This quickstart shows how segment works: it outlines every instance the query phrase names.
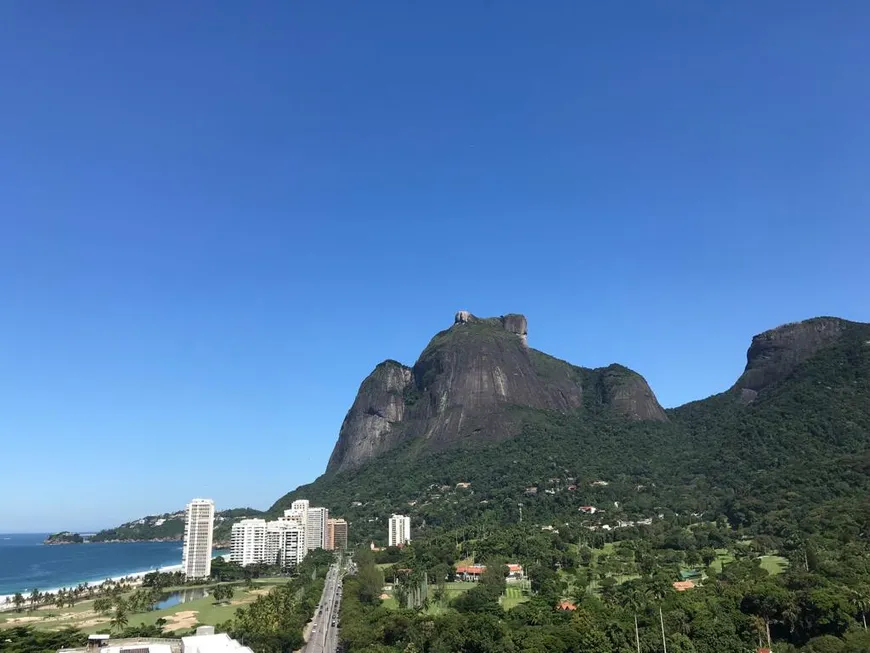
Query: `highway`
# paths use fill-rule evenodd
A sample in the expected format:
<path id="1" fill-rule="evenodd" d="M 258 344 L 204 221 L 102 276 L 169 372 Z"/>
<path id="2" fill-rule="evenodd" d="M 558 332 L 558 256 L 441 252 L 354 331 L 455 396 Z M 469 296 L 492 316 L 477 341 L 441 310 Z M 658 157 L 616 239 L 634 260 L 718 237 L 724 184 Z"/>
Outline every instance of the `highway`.
<path id="1" fill-rule="evenodd" d="M 341 598 L 341 576 L 338 564 L 331 566 L 327 575 L 323 593 L 312 621 L 312 626 L 306 646 L 301 650 L 305 653 L 336 653 L 338 642 L 338 632 L 339 610 Z"/>

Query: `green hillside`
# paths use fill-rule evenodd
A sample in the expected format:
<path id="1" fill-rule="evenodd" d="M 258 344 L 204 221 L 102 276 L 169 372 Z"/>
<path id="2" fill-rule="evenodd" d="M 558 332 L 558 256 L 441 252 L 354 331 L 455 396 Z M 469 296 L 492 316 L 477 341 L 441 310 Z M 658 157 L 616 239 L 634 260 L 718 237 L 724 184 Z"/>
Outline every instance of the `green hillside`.
<path id="1" fill-rule="evenodd" d="M 141 541 L 182 540 L 184 531 L 184 511 L 146 516 L 130 522 L 125 523 L 117 527 L 100 531 L 90 538 L 91 542 L 125 541 Z M 246 517 L 256 517 L 264 515 L 261 511 L 251 508 L 239 508 L 215 512 L 215 527 L 214 538 L 216 543 L 227 543 L 230 538 L 232 524 Z"/>
<path id="2" fill-rule="evenodd" d="M 661 629 L 665 630 L 668 650 L 702 653 L 754 650 L 771 637 L 777 651 L 856 653 L 870 651 L 864 620 L 870 600 L 870 326 L 839 321 L 835 336 L 807 351 L 790 352 L 773 336 L 762 337 L 776 345 L 762 350 L 777 366 L 750 395 L 739 388 L 667 412 L 669 421 L 629 421 L 596 409 L 592 401 L 571 415 L 513 407 L 526 425 L 521 435 L 496 444 L 465 443 L 434 455 L 411 440 L 354 470 L 328 474 L 280 499 L 270 510 L 273 514 L 303 496 L 349 519 L 352 540 L 385 544 L 388 515 L 398 512 L 412 516 L 413 541 L 402 550 L 360 554 L 361 577 L 348 583 L 342 629 L 345 651 L 592 651 L 598 653 L 662 650 Z M 531 585 L 513 600 L 496 577 L 489 586 L 472 587 L 457 597 L 438 590 L 458 562 L 520 562 L 531 577 Z M 374 592 L 382 573 L 412 609 L 400 611 L 394 598 L 382 604 Z M 700 584 L 689 591 L 676 592 L 671 585 L 688 576 Z M 553 606 L 570 600 L 577 609 L 563 614 Z"/>

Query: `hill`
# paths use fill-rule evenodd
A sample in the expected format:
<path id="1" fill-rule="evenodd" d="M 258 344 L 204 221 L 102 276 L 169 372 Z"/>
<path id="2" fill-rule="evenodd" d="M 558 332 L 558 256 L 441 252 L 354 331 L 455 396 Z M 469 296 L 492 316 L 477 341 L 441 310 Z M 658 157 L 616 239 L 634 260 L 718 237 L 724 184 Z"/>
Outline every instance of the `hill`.
<path id="1" fill-rule="evenodd" d="M 117 527 L 100 531 L 89 539 L 93 542 L 128 541 L 171 541 L 183 539 L 185 520 L 185 514 L 182 510 L 177 512 L 146 516 L 123 524 Z M 233 523 L 247 517 L 257 517 L 263 515 L 261 511 L 250 508 L 238 508 L 215 512 L 215 532 L 214 536 L 215 546 L 224 546 L 229 542 Z"/>
<path id="2" fill-rule="evenodd" d="M 48 545 L 71 544 L 77 544 L 84 543 L 85 539 L 78 533 L 73 533 L 69 531 L 61 531 L 63 532 L 54 533 L 48 536 L 43 543 Z"/>
<path id="3" fill-rule="evenodd" d="M 528 420 L 528 411 L 543 411 L 563 415 L 587 415 L 594 412 L 636 420 L 667 421 L 667 416 L 642 376 L 618 364 L 598 369 L 580 368 L 528 347 L 527 319 L 522 315 L 510 314 L 497 318 L 478 318 L 463 310 L 455 315 L 453 327 L 436 334 L 411 368 L 390 359 L 378 365 L 363 383 L 343 423 L 326 471 L 347 471 L 392 450 L 412 443 L 419 452 L 434 452 L 501 441 L 520 434 Z"/>
<path id="4" fill-rule="evenodd" d="M 667 513 L 719 515 L 735 526 L 783 537 L 796 528 L 817 528 L 819 515 L 848 511 L 850 527 L 870 530 L 870 510 L 867 503 L 870 427 L 870 325 L 832 318 L 819 318 L 774 329 L 752 339 L 745 372 L 728 392 L 658 414 L 640 376 L 622 367 L 586 371 L 530 349 L 502 320 L 461 323 L 435 337 L 412 369 L 393 362 L 380 365 L 364 383 L 346 419 L 326 475 L 278 500 L 270 512 L 281 511 L 296 497 L 306 497 L 350 519 L 355 538 L 384 539 L 386 519 L 395 510 L 413 515 L 416 529 L 450 528 L 475 520 L 508 524 L 517 520 L 521 501 L 526 520 L 576 519 L 580 505 L 607 506 L 607 519 L 626 522 Z M 514 380 L 506 397 L 526 403 L 495 400 L 497 368 L 534 381 Z M 452 428 L 461 422 L 470 432 Z"/>

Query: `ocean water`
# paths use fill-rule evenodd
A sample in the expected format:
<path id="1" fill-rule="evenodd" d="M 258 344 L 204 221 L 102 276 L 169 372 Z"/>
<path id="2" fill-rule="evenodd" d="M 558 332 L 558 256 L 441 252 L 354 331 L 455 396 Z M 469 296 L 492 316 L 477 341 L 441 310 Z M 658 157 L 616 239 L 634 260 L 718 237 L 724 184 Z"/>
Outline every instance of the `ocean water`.
<path id="1" fill-rule="evenodd" d="M 0 534 L 0 595 L 30 592 L 34 587 L 42 590 L 73 586 L 81 582 L 97 583 L 109 578 L 137 572 L 150 571 L 160 567 L 181 564 L 182 542 L 147 542 L 79 544 L 46 546 L 41 543 L 48 534 L 36 534 Z"/>

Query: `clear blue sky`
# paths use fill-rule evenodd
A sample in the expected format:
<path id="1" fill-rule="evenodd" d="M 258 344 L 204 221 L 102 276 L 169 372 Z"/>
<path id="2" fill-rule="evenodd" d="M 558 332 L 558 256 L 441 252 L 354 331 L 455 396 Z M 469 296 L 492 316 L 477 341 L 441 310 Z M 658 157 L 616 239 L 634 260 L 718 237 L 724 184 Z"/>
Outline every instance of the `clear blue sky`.
<path id="1" fill-rule="evenodd" d="M 666 407 L 724 390 L 740 375 L 751 335 L 781 323 L 826 313 L 870 322 L 870 5 L 866 2 L 476 2 L 33 2 L 0 2 L 0 456 L 0 530 L 92 529 L 183 505 L 191 496 L 212 496 L 220 507 L 267 506 L 279 495 L 320 475 L 360 381 L 383 358 L 410 362 L 458 308 L 482 315 L 525 312 L 533 346 L 585 366 L 623 363 L 644 374 Z"/>

